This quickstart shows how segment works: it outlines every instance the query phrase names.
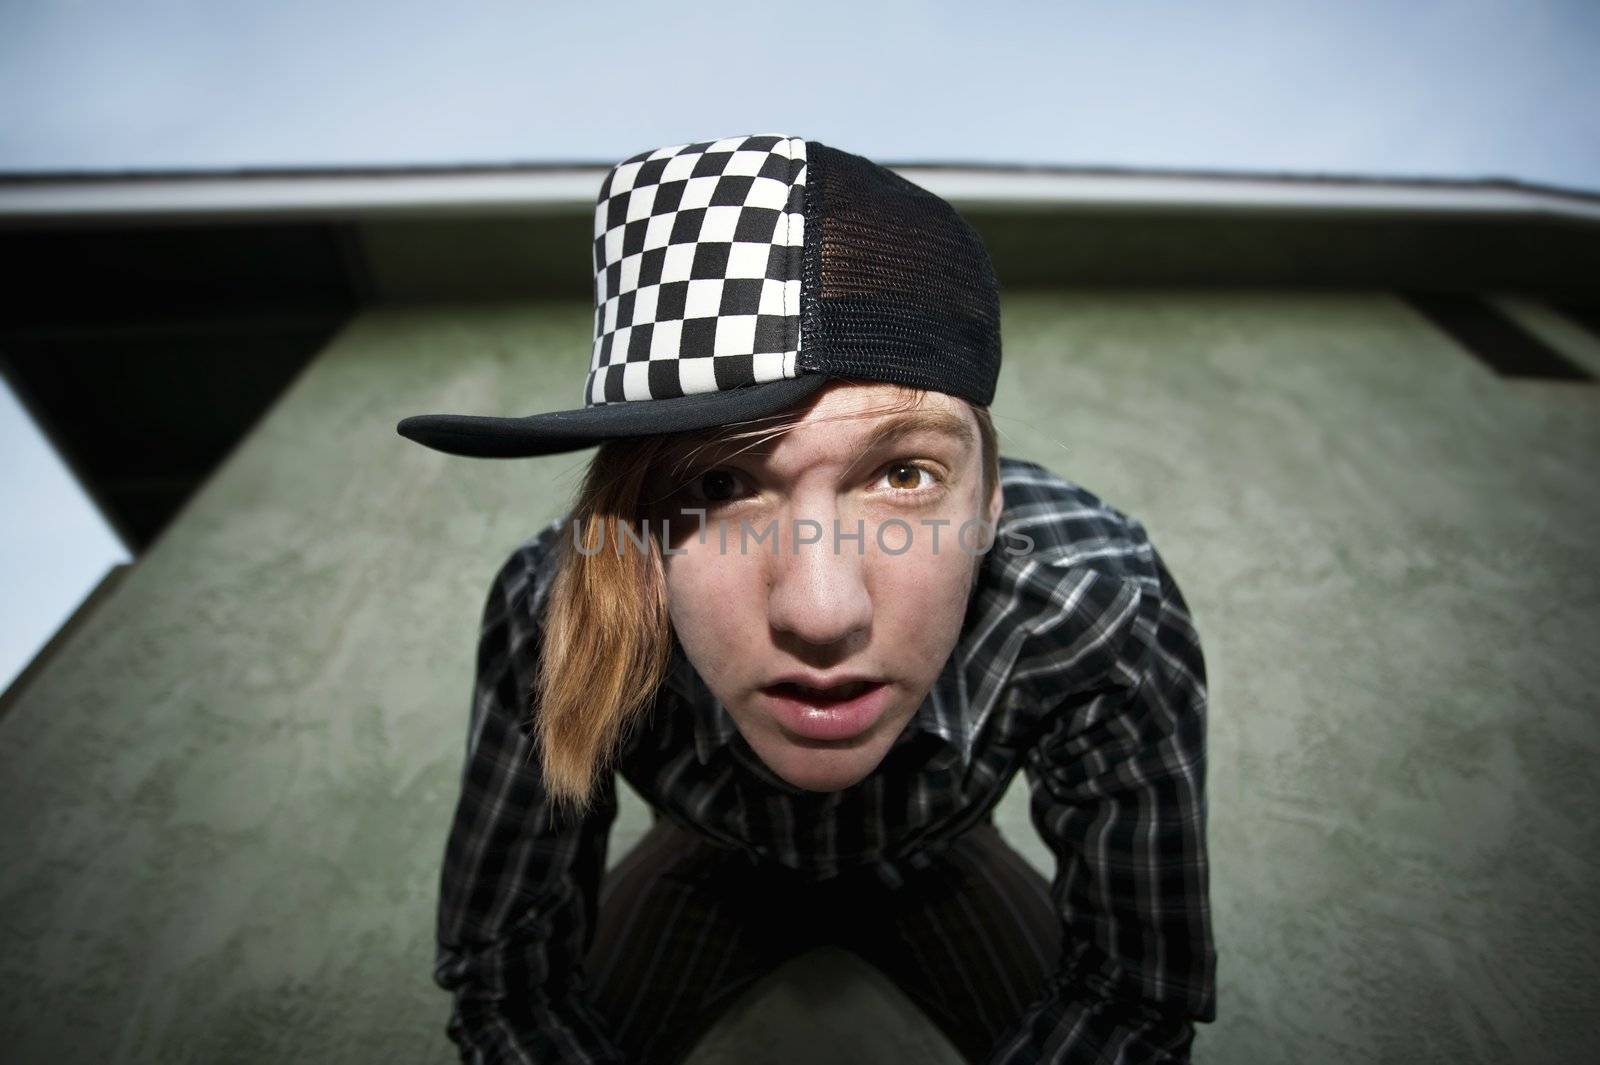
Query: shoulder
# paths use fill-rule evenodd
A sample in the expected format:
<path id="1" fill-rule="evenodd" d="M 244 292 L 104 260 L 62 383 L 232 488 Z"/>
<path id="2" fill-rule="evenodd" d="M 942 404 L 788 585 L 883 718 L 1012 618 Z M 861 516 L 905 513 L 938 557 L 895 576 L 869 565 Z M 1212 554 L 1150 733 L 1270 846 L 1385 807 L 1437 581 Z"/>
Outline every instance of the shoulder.
<path id="1" fill-rule="evenodd" d="M 554 519 L 516 544 L 502 560 L 491 578 L 484 605 L 483 626 L 486 630 L 499 617 L 510 617 L 514 623 L 529 624 L 539 617 L 547 601 L 561 555 L 559 538 L 567 534 L 567 516 Z"/>
<path id="2" fill-rule="evenodd" d="M 1014 552 L 1055 568 L 1086 566 L 1110 576 L 1142 582 L 1156 576 L 1152 546 L 1142 523 L 1082 485 L 1032 461 L 1002 455 L 1000 461 L 1003 508 L 1000 528 L 1019 544 Z"/>
<path id="3" fill-rule="evenodd" d="M 1056 695 L 1107 684 L 1136 686 L 1154 648 L 1158 630 L 1163 624 L 1192 637 L 1187 603 L 1142 522 L 1086 487 L 1035 462 L 1002 455 L 1000 460 L 1003 509 L 995 542 L 985 561 L 983 587 L 995 617 L 1005 612 L 1021 630 L 1018 678 L 1046 686 Z"/>
<path id="4" fill-rule="evenodd" d="M 532 716 L 520 711 L 536 679 L 538 646 L 543 634 L 543 614 L 560 554 L 557 538 L 565 529 L 564 519 L 556 519 L 515 545 L 502 560 L 490 580 L 483 599 L 479 626 L 476 662 L 478 697 L 474 702 L 474 727 L 484 707 L 499 706 L 514 714 L 517 730 L 526 736 L 531 728 Z"/>

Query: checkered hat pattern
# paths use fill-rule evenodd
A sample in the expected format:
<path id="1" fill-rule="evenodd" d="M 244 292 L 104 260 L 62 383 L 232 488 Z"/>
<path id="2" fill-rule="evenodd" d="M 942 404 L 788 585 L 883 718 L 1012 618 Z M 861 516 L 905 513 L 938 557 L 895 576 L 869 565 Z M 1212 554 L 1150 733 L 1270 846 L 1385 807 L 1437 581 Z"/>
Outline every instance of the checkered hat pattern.
<path id="1" fill-rule="evenodd" d="M 793 377 L 801 341 L 800 306 L 804 232 L 805 140 L 784 135 L 753 135 L 658 148 L 621 161 L 607 174 L 596 200 L 593 253 L 596 291 L 595 343 L 583 395 L 587 406 L 721 391 Z"/>

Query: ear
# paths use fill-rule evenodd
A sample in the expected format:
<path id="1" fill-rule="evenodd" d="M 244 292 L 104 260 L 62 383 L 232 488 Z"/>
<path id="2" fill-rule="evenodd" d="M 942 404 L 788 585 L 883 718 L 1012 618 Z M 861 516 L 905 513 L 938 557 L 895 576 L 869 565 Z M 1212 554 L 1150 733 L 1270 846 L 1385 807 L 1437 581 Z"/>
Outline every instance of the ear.
<path id="1" fill-rule="evenodd" d="M 1003 497 L 1002 486 L 997 478 L 993 491 L 989 506 L 988 523 L 991 528 L 996 529 L 1003 509 Z"/>

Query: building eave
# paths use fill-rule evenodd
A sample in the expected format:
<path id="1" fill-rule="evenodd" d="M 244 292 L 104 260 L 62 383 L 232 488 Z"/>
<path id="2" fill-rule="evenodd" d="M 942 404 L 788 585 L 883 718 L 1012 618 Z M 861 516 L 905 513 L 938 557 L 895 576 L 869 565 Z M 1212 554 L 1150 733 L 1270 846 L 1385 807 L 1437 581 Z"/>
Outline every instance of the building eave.
<path id="1" fill-rule="evenodd" d="M 409 218 L 583 213 L 589 210 L 607 167 L 600 165 L 558 165 L 190 173 L 0 175 L 0 224 L 11 226 L 54 223 Z M 1504 180 L 1395 179 L 1366 177 L 906 163 L 891 168 L 962 208 L 1020 212 L 1265 214 L 1557 219 L 1580 223 L 1600 221 L 1600 195 Z"/>

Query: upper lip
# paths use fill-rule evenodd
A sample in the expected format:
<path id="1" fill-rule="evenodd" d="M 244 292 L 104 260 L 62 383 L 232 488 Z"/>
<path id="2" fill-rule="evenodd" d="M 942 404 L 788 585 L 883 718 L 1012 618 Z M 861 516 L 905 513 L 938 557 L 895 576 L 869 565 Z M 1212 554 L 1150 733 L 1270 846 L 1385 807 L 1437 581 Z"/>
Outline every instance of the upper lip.
<path id="1" fill-rule="evenodd" d="M 806 672 L 791 672 L 772 679 L 765 687 L 769 688 L 784 684 L 798 685 L 812 690 L 821 692 L 842 686 L 860 683 L 870 685 L 875 685 L 883 682 L 877 678 L 859 674 L 839 673 L 826 675 Z"/>

